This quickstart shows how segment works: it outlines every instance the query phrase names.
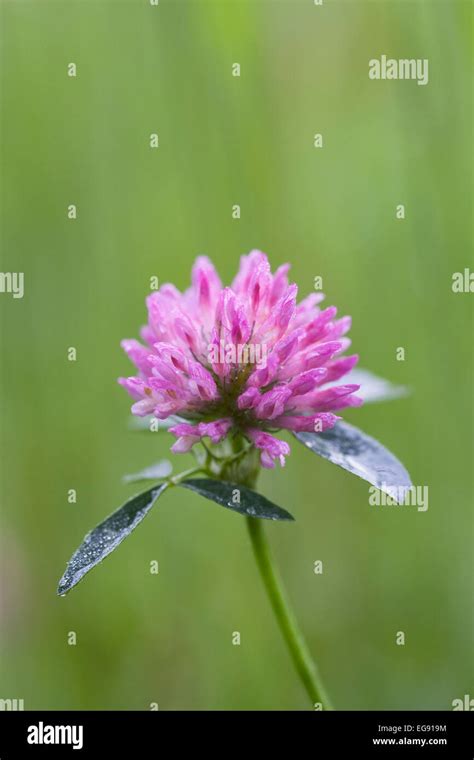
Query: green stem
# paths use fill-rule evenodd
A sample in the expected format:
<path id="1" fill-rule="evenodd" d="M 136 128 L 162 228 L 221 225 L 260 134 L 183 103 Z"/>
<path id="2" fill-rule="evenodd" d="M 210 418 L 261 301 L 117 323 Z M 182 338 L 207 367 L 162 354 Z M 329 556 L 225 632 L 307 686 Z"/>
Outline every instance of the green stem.
<path id="1" fill-rule="evenodd" d="M 198 466 L 193 468 L 183 471 L 175 476 L 171 477 L 167 481 L 168 485 L 177 485 L 183 480 L 191 475 L 196 474 L 200 472 L 204 472 L 203 466 Z"/>
<path id="2" fill-rule="evenodd" d="M 313 704 L 320 703 L 325 710 L 333 710 L 332 706 L 323 686 L 317 669 L 289 604 L 271 554 L 262 523 L 259 519 L 247 516 L 247 523 L 256 561 L 270 601 L 281 631 L 288 647 L 291 657 L 309 696 Z"/>

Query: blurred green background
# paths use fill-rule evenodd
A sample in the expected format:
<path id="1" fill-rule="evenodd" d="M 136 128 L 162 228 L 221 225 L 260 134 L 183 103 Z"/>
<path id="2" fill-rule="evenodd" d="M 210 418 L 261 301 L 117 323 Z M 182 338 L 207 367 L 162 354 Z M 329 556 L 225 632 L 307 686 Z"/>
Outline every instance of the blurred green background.
<path id="1" fill-rule="evenodd" d="M 1 698 L 24 698 L 25 708 L 146 709 L 155 701 L 161 709 L 310 709 L 277 629 L 254 564 L 244 519 L 188 492 L 169 492 L 130 538 L 66 598 L 55 597 L 56 583 L 85 532 L 141 486 L 123 486 L 120 478 L 167 455 L 172 436 L 128 430 L 130 400 L 115 378 L 133 371 L 118 344 L 123 337 L 137 337 L 151 275 L 187 288 L 193 258 L 206 252 L 229 282 L 241 254 L 258 247 L 267 252 L 274 267 L 288 260 L 302 296 L 311 291 L 315 275 L 323 276 L 326 302 L 353 316 L 352 340 L 363 367 L 414 388 L 411 398 L 349 411 L 344 417 L 384 442 L 406 464 L 416 485 L 429 485 L 429 511 L 370 507 L 365 483 L 313 455 L 294 441 L 286 469 L 262 474 L 261 491 L 297 516 L 297 523 L 266 526 L 295 610 L 338 709 L 451 709 L 452 700 L 473 692 L 472 669 L 472 295 L 451 292 L 451 274 L 473 264 L 469 253 L 472 213 L 472 103 L 470 65 L 472 3 L 458 2 L 325 2 L 321 8 L 306 0 L 243 2 L 161 0 L 155 8 L 147 1 L 2 1 L 2 271 L 25 272 L 25 298 L 0 294 L 2 411 L 1 489 L 2 622 Z M 368 60 L 380 56 L 429 58 L 429 85 L 419 86 L 413 81 L 369 81 Z M 184 469 L 191 458 L 172 456 L 176 469 Z M 67 220 L 67 205 L 77 204 L 78 219 Z M 149 148 L 150 133 L 159 133 L 159 149 Z M 405 631 L 406 646 L 395 645 L 396 631 Z M 399 203 L 405 204 L 406 220 L 394 218 Z M 313 574 L 314 560 L 324 561 L 323 575 Z M 241 220 L 232 219 L 232 204 L 241 204 Z M 314 133 L 323 134 L 323 149 L 313 147 Z M 77 362 L 66 360 L 69 346 L 77 348 Z M 70 488 L 77 488 L 77 505 L 66 500 Z M 406 361 L 396 361 L 396 347 L 405 347 Z M 241 78 L 230 75 L 234 62 L 241 63 Z M 77 646 L 66 643 L 69 630 L 77 633 Z M 241 633 L 241 647 L 231 645 L 233 631 Z M 77 78 L 66 76 L 71 61 L 77 65 Z M 159 560 L 159 575 L 148 572 L 153 559 Z"/>

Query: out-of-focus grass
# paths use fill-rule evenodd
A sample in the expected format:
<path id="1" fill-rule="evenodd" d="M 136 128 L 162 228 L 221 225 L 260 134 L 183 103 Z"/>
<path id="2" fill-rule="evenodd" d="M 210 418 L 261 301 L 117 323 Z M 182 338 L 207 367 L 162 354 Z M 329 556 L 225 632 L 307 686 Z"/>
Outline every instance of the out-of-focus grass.
<path id="1" fill-rule="evenodd" d="M 307 708 L 307 703 L 275 625 L 254 566 L 243 519 L 187 493 L 168 493 L 131 538 L 64 600 L 54 596 L 58 577 L 84 533 L 134 491 L 120 478 L 168 453 L 170 438 L 127 431 L 129 401 L 114 379 L 131 370 L 119 347 L 119 339 L 136 335 L 145 318 L 144 300 L 151 275 L 186 288 L 193 258 L 209 253 L 228 282 L 241 254 L 256 246 L 266 250 L 275 266 L 289 259 L 302 295 L 312 290 L 314 277 L 322 274 L 328 301 L 353 316 L 352 342 L 364 366 L 415 389 L 410 399 L 353 411 L 346 417 L 384 442 L 406 463 L 416 484 L 429 485 L 429 511 L 369 507 L 366 485 L 293 444 L 286 470 L 263 474 L 262 491 L 298 517 L 294 525 L 268 525 L 268 531 L 295 607 L 337 708 L 450 708 L 453 699 L 469 692 L 472 504 L 472 295 L 451 293 L 451 274 L 467 266 L 472 202 L 469 4 L 460 2 L 325 3 L 320 9 L 309 2 L 159 2 L 6 1 L 2 5 L 2 270 L 25 272 L 25 299 L 1 295 L 2 467 L 3 650 L 0 697 L 23 697 L 27 708 L 147 708 L 152 701 L 164 708 Z M 371 82 L 367 76 L 368 59 L 381 55 L 429 58 L 430 82 L 425 88 L 413 82 Z M 67 221 L 66 206 L 77 203 L 78 220 Z M 148 148 L 151 132 L 159 133 L 159 150 Z M 406 205 L 406 220 L 394 219 L 398 203 Z M 314 133 L 323 133 L 324 149 L 313 148 Z M 67 362 L 67 347 L 77 347 L 77 363 Z M 406 632 L 406 646 L 395 646 L 396 631 Z M 78 504 L 66 502 L 69 488 L 77 488 Z M 76 62 L 77 78 L 66 77 L 67 63 Z M 232 631 L 241 631 L 241 647 L 231 646 Z M 241 220 L 232 220 L 231 206 L 241 204 Z M 322 576 L 312 573 L 317 558 L 325 563 Z M 230 76 L 233 62 L 241 63 L 241 78 Z M 406 348 L 406 362 L 395 361 L 398 346 Z M 148 573 L 152 559 L 159 560 L 159 576 Z M 68 631 L 77 633 L 77 646 L 67 646 Z"/>

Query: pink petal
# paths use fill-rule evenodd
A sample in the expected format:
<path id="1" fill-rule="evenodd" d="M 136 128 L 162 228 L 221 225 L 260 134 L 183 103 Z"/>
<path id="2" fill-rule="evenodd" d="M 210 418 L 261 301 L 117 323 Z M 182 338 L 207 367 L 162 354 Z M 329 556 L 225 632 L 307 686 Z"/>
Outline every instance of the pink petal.
<path id="1" fill-rule="evenodd" d="M 254 444 L 256 448 L 262 450 L 261 459 L 261 465 L 267 468 L 274 468 L 274 459 L 279 459 L 281 466 L 285 465 L 285 458 L 290 452 L 290 448 L 287 443 L 276 438 L 268 433 L 255 429 L 249 429 L 246 434 Z"/>
<path id="2" fill-rule="evenodd" d="M 319 413 L 314 415 L 304 416 L 283 416 L 274 420 L 275 424 L 283 428 L 298 432 L 304 431 L 311 432 L 315 432 L 316 422 L 318 422 L 318 429 L 322 432 L 333 427 L 337 421 L 342 418 L 330 413 Z"/>

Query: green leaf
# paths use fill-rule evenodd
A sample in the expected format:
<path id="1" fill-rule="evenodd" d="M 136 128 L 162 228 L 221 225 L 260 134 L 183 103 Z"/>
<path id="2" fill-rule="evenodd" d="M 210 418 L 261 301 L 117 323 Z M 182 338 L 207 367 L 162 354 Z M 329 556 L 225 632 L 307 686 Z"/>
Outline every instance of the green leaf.
<path id="1" fill-rule="evenodd" d="M 60 580 L 57 593 L 63 595 L 73 588 L 81 579 L 87 573 L 115 549 L 135 528 L 143 519 L 169 484 L 164 483 L 129 499 L 126 503 L 86 535 L 83 541 L 70 560 L 64 574 Z"/>
<path id="2" fill-rule="evenodd" d="M 178 486 L 185 487 L 222 506 L 244 515 L 258 518 L 276 520 L 294 520 L 293 516 L 288 512 L 274 504 L 260 494 L 244 486 L 224 481 L 203 478 L 183 480 Z M 239 501 L 234 499 L 238 491 Z"/>
<path id="3" fill-rule="evenodd" d="M 314 453 L 365 480 L 375 487 L 402 502 L 407 491 L 412 485 L 409 474 L 399 460 L 379 442 L 359 429 L 345 422 L 339 421 L 333 428 L 320 433 L 312 432 L 299 432 L 294 434 L 297 439 L 304 444 Z"/>
<path id="4" fill-rule="evenodd" d="M 344 383 L 355 384 L 360 384 L 360 389 L 355 393 L 363 399 L 365 404 L 391 400 L 408 396 L 411 390 L 406 386 L 396 385 L 385 379 L 378 376 L 367 370 L 356 367 L 344 376 Z"/>
<path id="5" fill-rule="evenodd" d="M 170 460 L 160 460 L 160 461 L 137 473 L 123 476 L 123 482 L 128 483 L 137 482 L 147 480 L 153 480 L 155 481 L 163 478 L 167 478 L 172 472 L 172 466 Z"/>

